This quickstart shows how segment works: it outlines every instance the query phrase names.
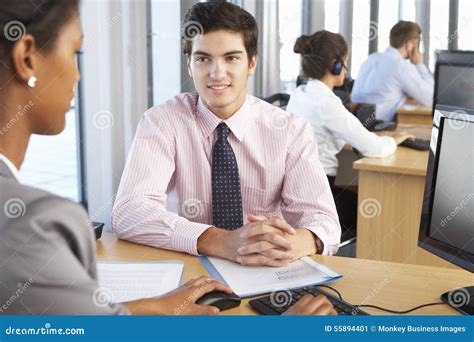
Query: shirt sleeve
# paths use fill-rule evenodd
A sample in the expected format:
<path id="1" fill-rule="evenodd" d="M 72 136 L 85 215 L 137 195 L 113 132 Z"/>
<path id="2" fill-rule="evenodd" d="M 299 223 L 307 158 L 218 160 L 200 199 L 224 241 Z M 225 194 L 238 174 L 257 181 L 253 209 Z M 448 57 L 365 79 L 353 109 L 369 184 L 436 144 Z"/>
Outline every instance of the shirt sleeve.
<path id="1" fill-rule="evenodd" d="M 294 118 L 294 128 L 291 133 L 287 153 L 285 176 L 282 191 L 283 202 L 281 209 L 284 218 L 289 222 L 296 222 L 295 227 L 308 229 L 318 236 L 324 245 L 323 254 L 328 255 L 335 254 L 339 247 L 341 232 L 339 221 L 334 201 L 327 178 L 319 160 L 317 146 L 311 126 L 305 121 L 299 118 Z"/>
<path id="2" fill-rule="evenodd" d="M 166 209 L 167 190 L 175 172 L 175 150 L 171 124 L 166 122 L 150 110 L 143 117 L 140 123 L 126 164 L 117 195 L 112 216 L 112 226 L 113 230 L 119 238 L 146 245 L 197 255 L 197 242 L 200 235 L 212 225 L 193 222 Z"/>
<path id="3" fill-rule="evenodd" d="M 407 95 L 413 98 L 422 105 L 427 106 L 431 106 L 433 102 L 434 90 L 434 78 L 425 65 L 422 63 L 416 65 L 404 59 L 398 66 L 399 69 L 397 73 L 397 80 L 400 84 L 403 92 Z"/>
<path id="4" fill-rule="evenodd" d="M 320 112 L 321 114 L 321 120 L 328 129 L 338 138 L 343 140 L 358 150 L 363 155 L 369 157 L 385 157 L 392 154 L 396 151 L 397 146 L 394 138 L 385 136 L 381 137 L 367 130 L 357 118 L 345 108 L 339 98 L 327 98 L 327 100 L 321 104 Z"/>
<path id="5" fill-rule="evenodd" d="M 95 257 L 95 245 L 91 226 L 85 211 L 75 203 L 54 197 L 42 197 L 27 206 L 23 217 L 12 219 L 0 242 L 0 255 L 3 262 L 0 266 L 0 274 L 5 275 L 0 282 L 0 297 L 2 303 L 8 303 L 8 306 L 0 306 L 0 313 L 28 315 L 125 315 L 129 312 L 121 305 L 113 304 L 112 291 L 98 287 Z"/>

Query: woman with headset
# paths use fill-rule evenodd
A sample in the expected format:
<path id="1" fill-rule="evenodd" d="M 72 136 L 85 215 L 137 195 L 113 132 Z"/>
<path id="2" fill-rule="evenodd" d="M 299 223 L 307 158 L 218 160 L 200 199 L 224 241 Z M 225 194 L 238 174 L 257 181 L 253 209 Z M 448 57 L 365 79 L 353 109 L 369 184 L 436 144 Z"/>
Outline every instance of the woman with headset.
<path id="1" fill-rule="evenodd" d="M 349 55 L 347 43 L 341 35 L 323 30 L 310 35 L 304 35 L 298 38 L 294 46 L 294 52 L 302 55 L 302 76 L 308 80 L 307 84 L 299 86 L 291 96 L 287 107 L 287 111 L 302 117 L 311 123 L 315 133 L 321 162 L 328 178 L 335 200 L 342 228 L 342 242 L 352 238 L 356 230 L 357 206 L 357 196 L 354 192 L 336 187 L 334 183 L 337 172 L 338 162 L 336 155 L 341 151 L 345 144 L 349 144 L 358 150 L 362 155 L 370 157 L 384 157 L 394 153 L 398 145 L 407 139 L 413 137 L 405 133 L 400 133 L 389 136 L 379 136 L 368 131 L 356 117 L 348 110 L 334 93 L 333 88 L 343 84 L 347 71 L 347 63 Z"/>
<path id="2" fill-rule="evenodd" d="M 99 286 L 97 280 L 95 245 L 91 226 L 87 214 L 82 207 L 70 201 L 46 192 L 23 185 L 18 180 L 18 173 L 25 156 L 31 134 L 48 135 L 60 134 L 65 126 L 65 115 L 69 110 L 74 94 L 74 88 L 79 79 L 76 55 L 81 46 L 83 37 L 79 14 L 79 0 L 43 0 L 39 5 L 30 0 L 1 0 L 0 5 L 0 314 L 15 315 L 67 315 L 174 314 L 178 308 L 183 315 L 195 314 L 202 315 L 217 314 L 219 310 L 215 307 L 196 304 L 196 300 L 206 293 L 217 290 L 230 293 L 231 289 L 215 280 L 205 277 L 189 281 L 179 288 L 158 298 L 148 298 L 119 304 L 98 302 Z M 284 313 L 293 315 L 336 314 L 327 297 L 307 295 Z M 19 204 L 24 205 L 24 210 L 18 211 Z"/>

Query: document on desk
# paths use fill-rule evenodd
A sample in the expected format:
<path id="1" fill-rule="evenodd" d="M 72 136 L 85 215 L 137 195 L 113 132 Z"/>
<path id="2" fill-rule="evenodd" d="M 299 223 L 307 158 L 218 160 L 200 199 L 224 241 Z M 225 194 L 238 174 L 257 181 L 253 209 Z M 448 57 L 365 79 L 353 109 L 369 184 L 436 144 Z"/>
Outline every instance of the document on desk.
<path id="1" fill-rule="evenodd" d="M 266 267 L 244 266 L 234 262 L 214 257 L 200 257 L 201 262 L 211 276 L 230 286 L 237 295 L 243 298 L 272 292 L 280 290 L 286 290 L 331 282 L 343 276 L 325 266 L 308 257 L 304 257 L 296 261 L 285 267 Z"/>
<path id="2" fill-rule="evenodd" d="M 98 262 L 97 266 L 98 270 L 99 286 L 103 289 L 102 294 L 111 298 L 112 302 L 117 303 L 144 298 L 156 297 L 175 289 L 180 286 L 184 265 L 181 261 L 164 261 L 162 262 Z"/>
<path id="3" fill-rule="evenodd" d="M 408 110 L 406 111 L 411 111 L 416 109 L 420 107 L 419 106 L 412 104 L 405 104 L 401 106 L 401 109 Z"/>

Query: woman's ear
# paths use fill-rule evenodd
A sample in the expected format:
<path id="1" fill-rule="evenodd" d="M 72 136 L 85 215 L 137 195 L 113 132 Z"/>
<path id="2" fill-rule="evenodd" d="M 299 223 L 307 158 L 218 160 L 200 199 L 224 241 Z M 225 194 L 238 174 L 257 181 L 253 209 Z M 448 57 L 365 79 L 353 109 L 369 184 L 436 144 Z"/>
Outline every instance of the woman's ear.
<path id="1" fill-rule="evenodd" d="M 23 81 L 26 82 L 32 77 L 36 75 L 36 71 L 35 68 L 37 65 L 38 58 L 41 58 L 36 48 L 35 38 L 32 35 L 28 34 L 18 40 L 14 45 L 12 49 L 11 58 L 13 70 L 13 73 Z"/>

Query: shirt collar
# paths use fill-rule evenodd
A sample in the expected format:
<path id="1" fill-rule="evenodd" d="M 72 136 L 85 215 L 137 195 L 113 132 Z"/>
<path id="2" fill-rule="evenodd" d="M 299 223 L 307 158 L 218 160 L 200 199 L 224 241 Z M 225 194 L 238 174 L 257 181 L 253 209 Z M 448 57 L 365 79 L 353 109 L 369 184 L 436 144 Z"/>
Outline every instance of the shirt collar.
<path id="1" fill-rule="evenodd" d="M 403 59 L 403 56 L 401 55 L 399 50 L 391 46 L 390 46 L 386 48 L 385 52 L 398 57 L 402 59 Z"/>
<path id="2" fill-rule="evenodd" d="M 329 94 L 336 96 L 330 88 L 326 84 L 319 80 L 315 79 L 311 79 L 307 82 L 306 87 L 306 89 L 310 92 L 315 91 L 319 92 L 323 91 Z"/>
<path id="3" fill-rule="evenodd" d="M 19 178 L 19 172 L 18 170 L 12 162 L 4 155 L 0 153 L 0 161 L 3 161 L 6 166 L 16 180 L 20 179 Z"/>
<path id="4" fill-rule="evenodd" d="M 213 133 L 216 128 L 221 122 L 225 122 L 230 129 L 234 136 L 240 141 L 242 141 L 244 136 L 246 126 L 252 116 L 251 107 L 249 101 L 249 97 L 247 96 L 246 100 L 239 110 L 226 120 L 222 120 L 206 107 L 200 97 L 198 96 L 197 110 L 197 114 L 202 118 L 204 134 L 206 138 L 211 137 Z"/>

